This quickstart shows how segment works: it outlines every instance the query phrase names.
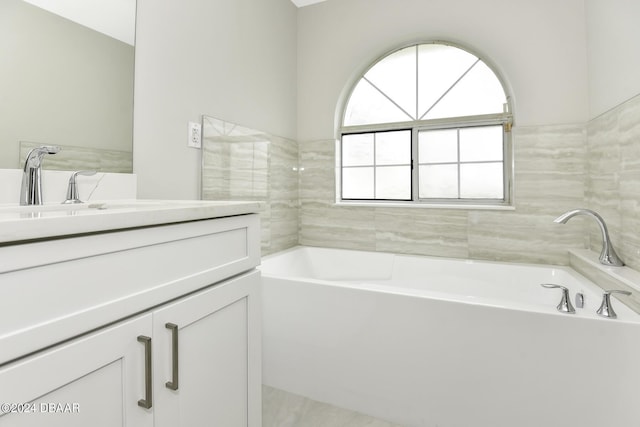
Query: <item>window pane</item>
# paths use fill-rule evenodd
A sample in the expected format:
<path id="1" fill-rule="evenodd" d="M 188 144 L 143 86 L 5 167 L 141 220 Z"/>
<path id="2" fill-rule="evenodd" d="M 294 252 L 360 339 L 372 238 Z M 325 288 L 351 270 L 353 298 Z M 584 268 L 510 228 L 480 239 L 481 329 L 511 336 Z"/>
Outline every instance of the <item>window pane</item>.
<path id="1" fill-rule="evenodd" d="M 374 195 L 374 167 L 365 167 L 363 168 L 343 168 L 342 173 L 342 197 L 346 199 L 373 199 Z"/>
<path id="2" fill-rule="evenodd" d="M 419 167 L 419 198 L 458 198 L 458 186 L 457 165 L 428 165 Z"/>
<path id="3" fill-rule="evenodd" d="M 344 121 L 344 125 L 354 125 L 378 123 L 385 123 L 411 120 L 411 118 L 385 97 L 366 80 L 361 79 L 351 95 L 346 110 Z"/>
<path id="4" fill-rule="evenodd" d="M 390 166 L 388 167 L 380 167 L 376 168 L 376 199 L 382 199 L 411 200 L 411 170 L 410 166 Z"/>
<path id="5" fill-rule="evenodd" d="M 342 140 L 342 165 L 347 166 L 374 165 L 374 133 L 369 133 L 367 134 L 363 134 L 343 135 Z"/>
<path id="6" fill-rule="evenodd" d="M 458 162 L 457 143 L 457 129 L 448 129 L 446 130 L 424 131 L 419 132 L 419 145 L 418 149 L 419 163 L 433 163 L 454 162 Z"/>
<path id="7" fill-rule="evenodd" d="M 503 113 L 503 104 L 507 102 L 502 86 L 494 73 L 483 62 L 478 62 L 465 77 L 460 80 L 443 99 L 439 101 L 429 113 L 423 119 L 429 119 L 499 113 Z"/>
<path id="8" fill-rule="evenodd" d="M 418 86 L 419 118 L 433 106 L 439 98 L 443 96 L 446 92 L 477 60 L 475 56 L 461 49 L 450 46 L 433 44 L 419 45 L 418 74 Z"/>
<path id="9" fill-rule="evenodd" d="M 404 131 L 380 132 L 375 134 L 376 148 L 376 165 L 410 165 L 411 161 L 411 131 L 405 130 Z"/>
<path id="10" fill-rule="evenodd" d="M 503 162 L 495 163 L 471 164 L 464 164 L 460 165 L 460 194 L 462 198 L 478 198 L 501 199 L 504 197 L 503 183 Z"/>
<path id="11" fill-rule="evenodd" d="M 416 119 L 416 45 L 396 52 L 386 57 L 373 66 L 364 76 L 368 80 L 402 108 L 406 112 L 411 116 L 411 119 Z"/>
<path id="12" fill-rule="evenodd" d="M 395 51 L 373 65 L 354 87 L 345 107 L 342 126 L 344 132 L 366 132 L 359 135 L 344 135 L 340 145 L 342 190 L 344 199 L 361 200 L 413 200 L 412 187 L 418 199 L 442 199 L 457 202 L 463 199 L 505 200 L 504 175 L 505 164 L 510 169 L 512 158 L 505 158 L 505 134 L 500 121 L 511 116 L 508 111 L 503 111 L 508 97 L 498 76 L 477 56 L 462 49 L 443 44 L 428 43 L 415 45 Z M 488 114 L 495 114 L 495 121 L 489 119 Z M 444 122 L 439 120 L 443 118 L 455 119 Z M 472 125 L 472 123 L 487 123 L 487 125 Z"/>
<path id="13" fill-rule="evenodd" d="M 460 160 L 464 162 L 469 161 L 503 161 L 503 131 L 502 126 L 484 126 L 482 127 L 466 128 L 460 129 Z"/>

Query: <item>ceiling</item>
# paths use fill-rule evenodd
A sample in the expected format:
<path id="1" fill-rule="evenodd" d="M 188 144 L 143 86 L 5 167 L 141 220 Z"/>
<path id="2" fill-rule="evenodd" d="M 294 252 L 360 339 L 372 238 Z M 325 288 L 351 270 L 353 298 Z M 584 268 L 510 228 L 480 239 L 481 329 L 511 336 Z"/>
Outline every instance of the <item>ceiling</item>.
<path id="1" fill-rule="evenodd" d="M 327 0 L 291 0 L 298 8 L 306 6 L 313 4 L 322 2 Z"/>
<path id="2" fill-rule="evenodd" d="M 129 44 L 134 45 L 136 5 L 135 0 L 24 0 L 29 3 L 70 20 Z"/>

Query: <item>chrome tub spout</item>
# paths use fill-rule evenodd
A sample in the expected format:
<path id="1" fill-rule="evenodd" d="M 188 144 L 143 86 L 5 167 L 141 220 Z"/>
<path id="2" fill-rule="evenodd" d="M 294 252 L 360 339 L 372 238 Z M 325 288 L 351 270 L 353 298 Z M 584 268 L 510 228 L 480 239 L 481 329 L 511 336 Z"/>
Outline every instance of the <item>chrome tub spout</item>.
<path id="1" fill-rule="evenodd" d="M 560 223 L 564 224 L 571 218 L 578 215 L 584 215 L 589 216 L 595 219 L 599 226 L 602 234 L 603 247 L 599 257 L 600 264 L 611 266 L 624 266 L 624 262 L 619 257 L 616 253 L 611 243 L 608 230 L 603 218 L 597 212 L 587 209 L 577 209 L 566 212 L 554 220 L 555 223 Z"/>

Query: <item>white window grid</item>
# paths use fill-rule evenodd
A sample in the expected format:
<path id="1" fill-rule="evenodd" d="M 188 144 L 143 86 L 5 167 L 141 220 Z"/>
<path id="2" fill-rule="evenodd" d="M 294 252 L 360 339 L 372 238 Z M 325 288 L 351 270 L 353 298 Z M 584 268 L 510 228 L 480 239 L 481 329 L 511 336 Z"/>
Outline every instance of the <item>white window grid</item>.
<path id="1" fill-rule="evenodd" d="M 432 206 L 457 204 L 463 207 L 472 205 L 499 206 L 506 207 L 511 206 L 513 199 L 513 171 L 512 138 L 511 130 L 512 124 L 511 114 L 507 113 L 457 118 L 452 118 L 384 124 L 350 126 L 342 128 L 340 138 L 337 142 L 338 146 L 336 164 L 339 169 L 336 185 L 337 193 L 337 202 L 343 204 L 371 203 L 383 205 L 400 203 L 404 205 L 423 206 Z M 423 164 L 447 164 L 496 163 L 496 161 L 487 161 L 447 162 L 419 163 L 418 142 L 418 132 L 426 130 L 436 130 L 457 129 L 486 126 L 499 125 L 503 126 L 503 155 L 502 159 L 503 173 L 503 199 L 453 198 L 419 198 L 419 166 Z M 411 199 L 374 199 L 354 198 L 346 199 L 342 197 L 342 172 L 344 168 L 371 167 L 375 165 L 375 155 L 373 165 L 353 166 L 343 166 L 341 157 L 342 149 L 341 136 L 346 135 L 368 133 L 376 133 L 395 130 L 411 130 L 411 174 Z M 460 179 L 458 175 L 458 187 L 460 184 Z"/>

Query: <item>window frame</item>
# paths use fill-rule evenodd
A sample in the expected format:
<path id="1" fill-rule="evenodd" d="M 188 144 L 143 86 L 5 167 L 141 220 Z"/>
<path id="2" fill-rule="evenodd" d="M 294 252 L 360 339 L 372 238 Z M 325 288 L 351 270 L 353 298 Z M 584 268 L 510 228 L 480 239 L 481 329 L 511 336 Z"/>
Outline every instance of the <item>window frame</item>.
<path id="1" fill-rule="evenodd" d="M 414 131 L 412 128 L 403 128 L 401 129 L 389 129 L 373 132 L 368 131 L 358 132 L 354 132 L 343 134 L 340 136 L 351 135 L 374 134 L 373 165 L 356 165 L 343 166 L 341 161 L 340 172 L 340 182 L 342 182 L 344 169 L 352 169 L 368 167 L 372 167 L 374 174 L 374 185 L 373 189 L 375 197 L 376 189 L 376 176 L 377 168 L 381 168 L 398 166 L 410 166 L 411 177 L 409 193 L 410 199 L 389 199 L 375 198 L 371 199 L 361 198 L 346 198 L 342 197 L 342 186 L 341 189 L 341 200 L 347 202 L 361 202 L 380 201 L 384 202 L 405 203 L 412 202 L 417 187 L 414 181 L 414 149 L 413 145 Z M 409 155 L 410 157 L 408 165 L 403 164 L 393 165 L 378 165 L 376 162 L 376 139 L 375 135 L 387 132 L 410 132 L 410 150 Z M 344 148 L 342 142 L 340 142 L 340 157 L 342 157 Z"/>
<path id="2" fill-rule="evenodd" d="M 513 199 L 514 163 L 512 143 L 512 134 L 513 116 L 511 105 L 511 96 L 503 79 L 492 64 L 480 55 L 465 47 L 442 41 L 427 41 L 429 42 L 412 43 L 393 50 L 382 56 L 371 64 L 353 80 L 349 91 L 342 104 L 339 125 L 336 135 L 336 205 L 365 206 L 438 207 L 446 208 L 513 209 Z M 344 126 L 348 103 L 357 85 L 367 72 L 382 60 L 400 50 L 425 44 L 436 44 L 454 47 L 465 51 L 473 55 L 489 67 L 500 83 L 505 93 L 506 102 L 502 113 L 403 121 L 397 122 L 354 125 Z M 502 125 L 503 129 L 503 199 L 436 198 L 419 199 L 419 181 L 418 132 L 425 130 L 434 130 L 488 126 Z M 346 199 L 342 197 L 342 136 L 351 134 L 374 133 L 401 130 L 411 130 L 411 200 L 387 199 Z"/>

